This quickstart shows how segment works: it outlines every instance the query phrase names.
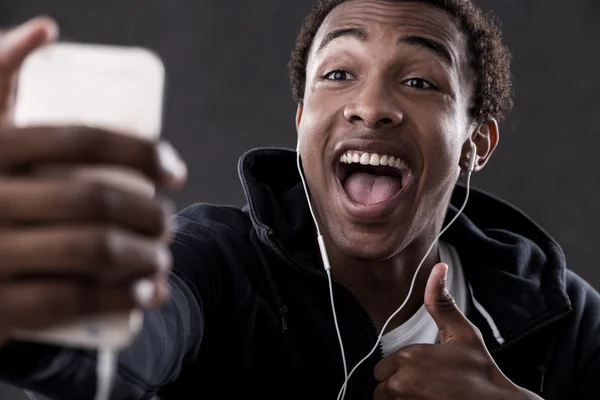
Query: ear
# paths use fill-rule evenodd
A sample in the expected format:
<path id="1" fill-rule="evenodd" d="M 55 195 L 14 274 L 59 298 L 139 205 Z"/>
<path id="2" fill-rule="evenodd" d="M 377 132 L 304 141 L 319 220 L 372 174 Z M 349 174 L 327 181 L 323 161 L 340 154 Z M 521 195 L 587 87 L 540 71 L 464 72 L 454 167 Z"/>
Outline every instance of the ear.
<path id="1" fill-rule="evenodd" d="M 298 131 L 302 116 L 303 112 L 303 105 L 302 103 L 298 103 L 296 117 L 296 127 L 297 131 Z"/>
<path id="2" fill-rule="evenodd" d="M 490 119 L 489 121 L 475 126 L 470 137 L 463 146 L 460 166 L 464 171 L 468 170 L 470 162 L 470 157 L 475 156 L 476 158 L 474 172 L 478 172 L 484 168 L 499 143 L 499 127 L 497 121 L 494 119 Z M 475 144 L 477 149 L 475 155 L 471 155 L 472 146 L 471 142 Z"/>

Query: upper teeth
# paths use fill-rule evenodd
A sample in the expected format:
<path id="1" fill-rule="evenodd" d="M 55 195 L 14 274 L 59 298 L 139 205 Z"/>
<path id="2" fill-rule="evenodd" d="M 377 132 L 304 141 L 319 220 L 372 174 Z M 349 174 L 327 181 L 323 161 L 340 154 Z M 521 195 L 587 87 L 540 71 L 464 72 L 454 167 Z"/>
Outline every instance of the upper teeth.
<path id="1" fill-rule="evenodd" d="M 401 169 L 406 167 L 406 163 L 402 159 L 392 156 L 373 153 L 354 151 L 348 151 L 341 156 L 340 162 L 348 164 L 357 164 L 377 166 L 388 166 L 397 168 Z"/>

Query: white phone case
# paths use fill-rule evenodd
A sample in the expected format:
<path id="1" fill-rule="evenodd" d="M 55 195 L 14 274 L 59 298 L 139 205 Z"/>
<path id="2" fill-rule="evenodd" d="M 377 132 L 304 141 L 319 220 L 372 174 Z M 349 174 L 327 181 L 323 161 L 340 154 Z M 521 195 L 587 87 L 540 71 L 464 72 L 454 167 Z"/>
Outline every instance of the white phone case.
<path id="1" fill-rule="evenodd" d="M 47 45 L 34 52 L 26 59 L 19 75 L 14 114 L 14 125 L 21 127 L 33 125 L 82 125 L 100 127 L 154 139 L 159 137 L 162 125 L 163 94 L 165 75 L 163 62 L 154 53 L 142 48 L 66 43 L 59 42 Z M 128 315 L 117 315 L 83 321 L 67 326 L 60 326 L 40 332 L 18 331 L 14 336 L 19 339 L 74 347 L 119 349 L 129 345 L 141 328 L 143 320 L 141 311 L 136 311 Z M 76 179 L 96 179 L 150 196 L 154 196 L 154 187 L 133 172 L 114 168 L 82 168 L 67 170 Z M 53 174 L 66 174 L 66 169 L 54 169 Z"/>

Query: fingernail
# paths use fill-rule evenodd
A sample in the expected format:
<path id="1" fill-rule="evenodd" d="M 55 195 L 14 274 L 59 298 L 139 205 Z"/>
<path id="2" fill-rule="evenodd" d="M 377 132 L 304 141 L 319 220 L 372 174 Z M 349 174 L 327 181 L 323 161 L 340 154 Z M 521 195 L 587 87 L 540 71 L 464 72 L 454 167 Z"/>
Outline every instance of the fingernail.
<path id="1" fill-rule="evenodd" d="M 46 32 L 46 41 L 53 41 L 59 38 L 59 27 L 56 21 L 51 18 L 47 16 L 42 16 L 31 20 L 31 24 L 43 24 Z"/>
<path id="2" fill-rule="evenodd" d="M 150 307 L 152 305 L 156 295 L 156 284 L 151 280 L 141 280 L 134 285 L 134 294 L 137 304 L 144 308 Z"/>
<path id="3" fill-rule="evenodd" d="M 162 272 L 167 271 L 171 268 L 172 264 L 172 255 L 170 249 L 166 248 L 161 248 L 158 252 L 157 259 L 157 263 L 159 267 L 159 271 Z"/>
<path id="4" fill-rule="evenodd" d="M 449 266 L 445 264 L 444 265 L 444 273 L 442 277 L 442 283 L 445 284 L 446 284 L 448 276 Z"/>
<path id="5" fill-rule="evenodd" d="M 169 180 L 174 180 L 178 181 L 186 179 L 187 174 L 187 168 L 186 166 L 177 152 L 168 142 L 162 141 L 158 144 L 158 153 L 160 166 L 162 173 L 166 175 Z"/>
<path id="6" fill-rule="evenodd" d="M 50 42 L 57 40 L 59 36 L 59 28 L 57 24 L 53 21 L 48 25 L 47 32 L 46 36 L 47 34 L 46 40 Z"/>

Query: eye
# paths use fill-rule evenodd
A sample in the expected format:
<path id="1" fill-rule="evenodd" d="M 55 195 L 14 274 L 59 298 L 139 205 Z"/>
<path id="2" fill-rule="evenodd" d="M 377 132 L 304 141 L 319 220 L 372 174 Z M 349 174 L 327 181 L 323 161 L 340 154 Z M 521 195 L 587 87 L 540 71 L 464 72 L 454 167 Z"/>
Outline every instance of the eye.
<path id="1" fill-rule="evenodd" d="M 330 80 L 338 81 L 351 80 L 355 78 L 349 73 L 345 71 L 341 70 L 337 70 L 327 73 L 324 77 L 325 79 Z"/>
<path id="2" fill-rule="evenodd" d="M 423 79 L 419 78 L 411 78 L 404 81 L 404 84 L 410 87 L 417 89 L 424 90 L 428 90 L 437 89 L 437 87 L 429 82 Z"/>

